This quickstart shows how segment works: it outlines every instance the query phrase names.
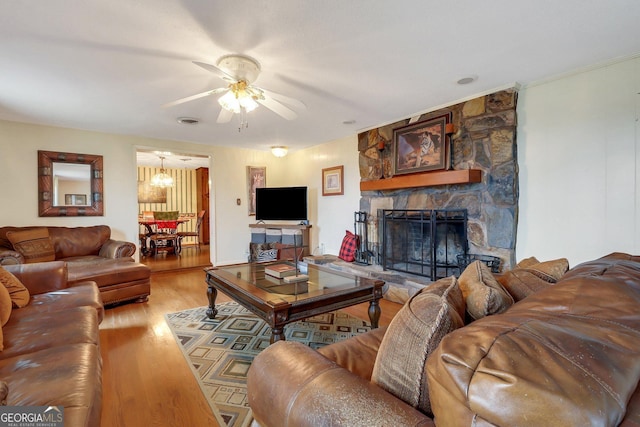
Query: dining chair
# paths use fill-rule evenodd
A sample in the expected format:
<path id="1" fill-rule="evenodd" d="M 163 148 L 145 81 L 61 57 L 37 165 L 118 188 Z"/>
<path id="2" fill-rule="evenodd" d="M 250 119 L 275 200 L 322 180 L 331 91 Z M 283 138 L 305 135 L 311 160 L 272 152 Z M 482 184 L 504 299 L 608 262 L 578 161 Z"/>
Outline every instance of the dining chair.
<path id="1" fill-rule="evenodd" d="M 172 251 L 175 255 L 179 254 L 181 249 L 177 232 L 177 221 L 179 217 L 179 211 L 154 211 L 153 214 L 156 221 L 157 231 L 149 237 L 150 243 L 150 250 L 154 257 L 157 256 L 160 248 L 167 251 Z"/>
<path id="2" fill-rule="evenodd" d="M 180 231 L 177 233 L 179 237 L 179 241 L 178 245 L 182 250 L 182 240 L 186 237 L 194 237 L 195 239 L 196 246 L 195 246 L 197 250 L 200 250 L 200 243 L 201 245 L 200 236 L 200 230 L 207 210 L 201 210 L 198 214 L 196 223 L 194 231 Z"/>

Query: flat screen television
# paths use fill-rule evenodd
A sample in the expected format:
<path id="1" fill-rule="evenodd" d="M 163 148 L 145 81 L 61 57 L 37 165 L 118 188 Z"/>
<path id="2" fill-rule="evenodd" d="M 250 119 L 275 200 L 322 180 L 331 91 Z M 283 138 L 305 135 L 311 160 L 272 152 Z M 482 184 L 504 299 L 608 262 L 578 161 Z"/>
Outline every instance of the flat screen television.
<path id="1" fill-rule="evenodd" d="M 256 189 L 256 220 L 268 221 L 279 220 L 288 220 L 307 221 L 307 187 L 266 187 Z"/>

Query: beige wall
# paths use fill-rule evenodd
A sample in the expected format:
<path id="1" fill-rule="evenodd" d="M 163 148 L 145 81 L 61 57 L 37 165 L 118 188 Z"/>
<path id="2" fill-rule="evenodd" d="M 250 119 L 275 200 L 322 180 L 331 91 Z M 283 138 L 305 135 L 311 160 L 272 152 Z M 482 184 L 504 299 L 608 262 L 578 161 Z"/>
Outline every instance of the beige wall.
<path id="1" fill-rule="evenodd" d="M 517 254 L 518 259 L 536 255 L 540 260 L 567 257 L 572 265 L 615 251 L 640 253 L 640 89 L 640 58 L 636 58 L 531 86 L 520 91 L 518 106 L 518 137 L 520 173 L 520 217 L 518 233 Z"/>

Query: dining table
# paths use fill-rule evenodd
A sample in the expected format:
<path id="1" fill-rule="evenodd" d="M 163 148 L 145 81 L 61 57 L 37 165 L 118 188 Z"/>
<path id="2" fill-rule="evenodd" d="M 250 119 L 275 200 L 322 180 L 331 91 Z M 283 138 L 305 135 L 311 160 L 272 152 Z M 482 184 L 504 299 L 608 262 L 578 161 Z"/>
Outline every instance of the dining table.
<path id="1" fill-rule="evenodd" d="M 143 255 L 147 255 L 149 251 L 147 244 L 147 239 L 152 236 L 159 233 L 159 230 L 163 230 L 167 229 L 172 230 L 176 230 L 178 226 L 191 220 L 195 216 L 189 215 L 181 215 L 176 219 L 171 220 L 140 217 L 138 219 L 138 223 L 144 226 L 146 230 L 145 237 L 140 239 L 140 250 Z"/>

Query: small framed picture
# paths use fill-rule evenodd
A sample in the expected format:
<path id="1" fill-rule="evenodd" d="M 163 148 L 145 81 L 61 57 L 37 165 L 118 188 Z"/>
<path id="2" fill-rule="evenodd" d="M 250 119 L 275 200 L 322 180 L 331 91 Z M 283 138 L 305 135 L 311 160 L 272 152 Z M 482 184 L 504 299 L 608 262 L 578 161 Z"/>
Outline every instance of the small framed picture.
<path id="1" fill-rule="evenodd" d="M 438 170 L 445 169 L 446 165 L 445 157 L 447 150 L 445 128 L 450 116 L 446 115 L 402 127 L 394 130 L 393 134 L 394 138 L 395 170 L 395 174 L 405 174 L 417 172 Z"/>
<path id="2" fill-rule="evenodd" d="M 329 168 L 322 169 L 322 195 L 324 196 L 343 195 L 344 193 L 343 185 L 344 185 L 343 171 L 344 167 L 342 165 Z"/>
<path id="3" fill-rule="evenodd" d="M 253 217 L 256 213 L 256 188 L 264 188 L 266 185 L 266 167 L 247 166 L 246 169 L 247 177 L 248 207 L 248 215 Z"/>

